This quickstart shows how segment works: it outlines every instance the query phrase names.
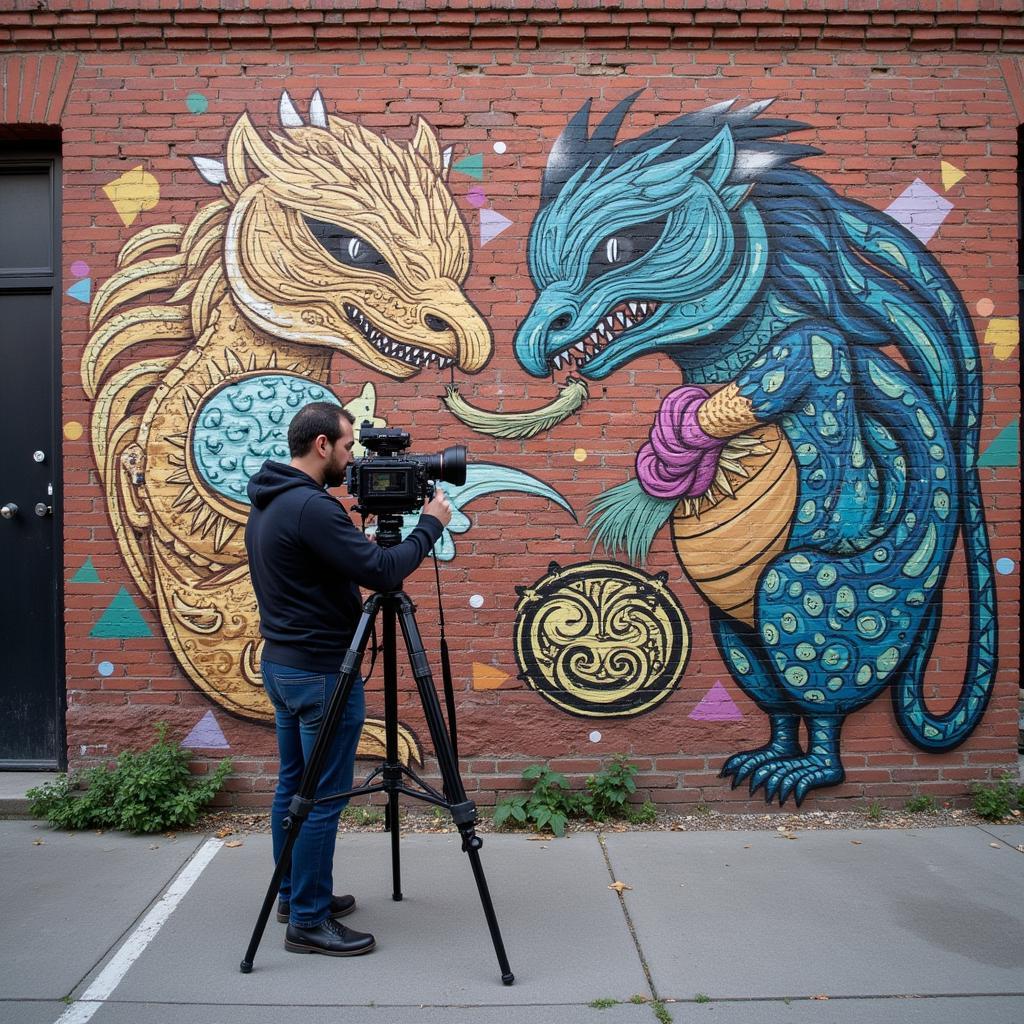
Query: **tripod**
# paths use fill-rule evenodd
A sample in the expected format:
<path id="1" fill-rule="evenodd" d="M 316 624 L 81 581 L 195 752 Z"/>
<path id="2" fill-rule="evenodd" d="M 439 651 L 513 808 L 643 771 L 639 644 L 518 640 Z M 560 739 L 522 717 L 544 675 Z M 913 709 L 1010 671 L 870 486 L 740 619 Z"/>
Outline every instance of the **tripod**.
<path id="1" fill-rule="evenodd" d="M 462 838 L 462 850 L 468 855 L 504 983 L 511 986 L 513 979 L 478 852 L 484 841 L 475 833 L 476 806 L 466 795 L 459 773 L 452 737 L 445 723 L 415 618 L 415 605 L 403 590 L 375 593 L 365 602 L 352 642 L 342 662 L 340 679 L 329 702 L 298 788 L 284 822 L 286 837 L 240 969 L 244 973 L 252 972 L 254 958 L 279 890 L 281 879 L 290 866 L 292 850 L 301 828 L 316 803 L 381 792 L 388 794 L 384 821 L 391 838 L 393 900 L 402 900 L 400 865 L 398 800 L 400 793 L 449 810 Z M 383 611 L 382 645 L 383 651 L 385 713 L 385 759 L 358 788 L 315 799 L 323 765 L 359 669 L 376 615 Z M 442 795 L 401 762 L 398 751 L 398 718 L 396 620 L 400 622 L 407 652 L 443 780 Z M 377 542 L 385 546 L 399 539 L 399 531 L 391 516 L 381 516 Z M 411 788 L 404 783 L 407 777 L 419 788 Z M 448 708 L 454 729 L 454 706 Z"/>

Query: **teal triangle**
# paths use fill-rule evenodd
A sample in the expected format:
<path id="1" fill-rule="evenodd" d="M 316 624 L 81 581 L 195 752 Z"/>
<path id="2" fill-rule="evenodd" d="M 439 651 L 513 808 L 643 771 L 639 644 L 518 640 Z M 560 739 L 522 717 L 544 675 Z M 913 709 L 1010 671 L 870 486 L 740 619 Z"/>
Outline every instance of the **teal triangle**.
<path id="1" fill-rule="evenodd" d="M 100 577 L 93 564 L 90 556 L 71 579 L 70 582 L 75 583 L 98 583 L 102 582 Z"/>
<path id="2" fill-rule="evenodd" d="M 91 296 L 91 278 L 86 277 L 80 280 L 67 289 L 67 294 L 71 297 L 85 303 L 89 303 Z"/>
<path id="3" fill-rule="evenodd" d="M 977 461 L 977 467 L 1007 467 L 1019 465 L 1019 420 L 1016 420 L 1003 429 Z"/>
<path id="4" fill-rule="evenodd" d="M 90 637 L 103 638 L 139 638 L 152 636 L 152 632 L 125 588 L 121 588 L 90 632 Z"/>
<path id="5" fill-rule="evenodd" d="M 468 156 L 453 165 L 453 170 L 479 180 L 483 180 L 483 153 Z"/>

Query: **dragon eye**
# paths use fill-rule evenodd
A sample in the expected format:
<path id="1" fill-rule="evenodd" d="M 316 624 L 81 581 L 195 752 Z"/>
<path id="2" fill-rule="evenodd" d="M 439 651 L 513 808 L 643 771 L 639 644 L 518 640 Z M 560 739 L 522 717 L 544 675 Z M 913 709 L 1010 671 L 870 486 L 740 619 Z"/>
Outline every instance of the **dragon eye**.
<path id="1" fill-rule="evenodd" d="M 658 219 L 629 226 L 603 239 L 594 249 L 588 266 L 584 284 L 588 284 L 611 268 L 619 267 L 634 262 L 644 256 L 654 247 L 661 237 L 668 217 L 667 213 Z"/>
<path id="2" fill-rule="evenodd" d="M 393 277 L 397 276 L 382 254 L 367 241 L 343 227 L 334 223 L 304 216 L 303 220 L 314 236 L 333 258 L 343 265 L 357 269 L 371 271 Z"/>

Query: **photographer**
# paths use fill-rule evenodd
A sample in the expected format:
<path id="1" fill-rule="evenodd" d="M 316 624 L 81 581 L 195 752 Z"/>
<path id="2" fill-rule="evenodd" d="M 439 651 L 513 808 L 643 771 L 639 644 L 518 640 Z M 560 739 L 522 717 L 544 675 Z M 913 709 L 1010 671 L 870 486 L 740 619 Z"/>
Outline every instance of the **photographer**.
<path id="1" fill-rule="evenodd" d="M 424 505 L 417 526 L 405 541 L 385 549 L 365 538 L 339 501 L 325 490 L 343 483 L 354 443 L 353 416 L 335 404 L 320 402 L 306 405 L 294 417 L 288 431 L 290 464 L 267 461 L 248 483 L 251 510 L 244 536 L 264 641 L 261 667 L 265 689 L 274 707 L 280 769 L 271 815 L 275 862 L 286 841 L 282 824 L 298 786 L 362 610 L 359 586 L 379 591 L 395 590 L 431 551 L 453 513 L 441 490 Z M 332 894 L 332 870 L 338 819 L 346 801 L 316 802 L 294 845 L 290 870 L 281 881 L 277 919 L 289 921 L 284 947 L 291 951 L 343 956 L 367 953 L 375 946 L 374 936 L 346 928 L 335 920 L 354 910 L 355 898 Z M 318 785 L 317 796 L 346 791 L 352 787 L 355 755 L 365 711 L 362 679 L 355 680 Z"/>

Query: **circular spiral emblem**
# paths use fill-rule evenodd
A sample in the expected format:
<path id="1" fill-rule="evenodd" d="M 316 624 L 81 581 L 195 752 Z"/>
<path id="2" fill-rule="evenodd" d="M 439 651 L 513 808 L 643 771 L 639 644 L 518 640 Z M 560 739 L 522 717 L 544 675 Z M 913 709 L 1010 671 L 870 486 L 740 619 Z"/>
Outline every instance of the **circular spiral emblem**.
<path id="1" fill-rule="evenodd" d="M 683 675 L 690 651 L 690 629 L 684 610 L 666 586 L 667 573 L 651 576 L 632 567 L 612 562 L 587 562 L 564 570 L 552 562 L 547 575 L 531 587 L 518 587 L 515 651 L 522 679 L 545 698 L 569 714 L 591 717 L 625 717 L 649 711 L 671 693 Z"/>
<path id="2" fill-rule="evenodd" d="M 223 497 L 248 506 L 247 483 L 267 458 L 287 462 L 289 458 L 287 432 L 292 418 L 301 406 L 320 400 L 341 405 L 335 395 L 323 385 L 289 373 L 259 373 L 231 381 L 210 394 L 195 414 L 191 442 L 192 463 L 208 489 Z"/>

